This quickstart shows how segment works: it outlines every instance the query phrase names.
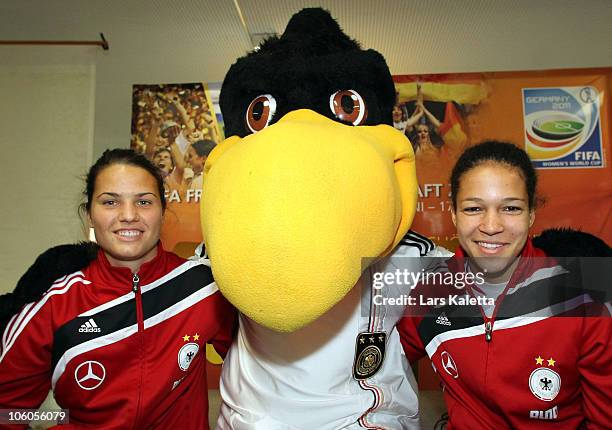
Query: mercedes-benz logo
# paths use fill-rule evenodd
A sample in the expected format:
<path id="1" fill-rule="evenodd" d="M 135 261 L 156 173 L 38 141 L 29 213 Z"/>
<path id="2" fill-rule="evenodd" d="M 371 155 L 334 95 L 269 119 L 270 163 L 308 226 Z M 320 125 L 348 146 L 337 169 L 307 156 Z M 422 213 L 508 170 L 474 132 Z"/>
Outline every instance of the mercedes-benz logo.
<path id="1" fill-rule="evenodd" d="M 96 361 L 86 361 L 78 366 L 75 371 L 75 379 L 80 388 L 87 390 L 92 390 L 101 385 L 105 378 L 105 374 L 106 372 L 104 366 L 100 363 Z"/>
<path id="2" fill-rule="evenodd" d="M 453 359 L 449 353 L 445 351 L 444 350 L 441 354 L 441 359 L 442 365 L 445 371 L 455 379 L 457 379 L 459 375 L 457 367 Z"/>

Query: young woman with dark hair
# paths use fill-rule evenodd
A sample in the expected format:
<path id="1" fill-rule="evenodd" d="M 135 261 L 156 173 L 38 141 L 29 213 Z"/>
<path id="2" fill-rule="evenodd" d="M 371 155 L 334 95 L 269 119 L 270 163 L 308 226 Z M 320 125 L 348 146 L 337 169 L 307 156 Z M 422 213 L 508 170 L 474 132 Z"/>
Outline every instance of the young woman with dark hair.
<path id="1" fill-rule="evenodd" d="M 421 285 L 414 291 L 426 297 L 446 300 L 437 307 L 426 307 L 401 320 L 398 326 L 405 352 L 412 363 L 427 353 L 444 386 L 444 394 L 449 416 L 448 429 L 544 429 L 610 428 L 612 421 L 612 353 L 610 349 L 612 326 L 608 309 L 573 282 L 572 274 L 556 260 L 534 246 L 529 238 L 529 230 L 535 219 L 537 178 L 527 153 L 508 143 L 489 141 L 467 149 L 456 163 L 451 176 L 452 216 L 460 245 L 453 258 L 446 263 L 448 272 L 458 279 L 472 275 L 472 280 L 462 285 Z"/>
<path id="2" fill-rule="evenodd" d="M 70 428 L 157 428 L 208 429 L 205 344 L 210 341 L 223 356 L 230 346 L 235 322 L 235 311 L 218 291 L 209 268 L 202 259 L 187 261 L 163 249 L 158 238 L 165 209 L 164 186 L 159 170 L 144 157 L 129 150 L 118 149 L 105 152 L 89 171 L 86 181 L 84 210 L 89 224 L 94 230 L 99 248 L 97 257 L 84 269 L 58 279 L 40 300 L 28 304 L 9 321 L 3 334 L 0 355 L 0 409 L 37 408 L 52 388 L 58 405 L 69 410 Z"/>

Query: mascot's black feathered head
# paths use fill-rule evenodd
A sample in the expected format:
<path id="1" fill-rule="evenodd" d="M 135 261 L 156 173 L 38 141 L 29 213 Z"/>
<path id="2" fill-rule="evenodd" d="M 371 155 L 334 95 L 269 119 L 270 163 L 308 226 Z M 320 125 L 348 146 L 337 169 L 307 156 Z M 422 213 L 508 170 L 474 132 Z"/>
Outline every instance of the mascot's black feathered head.
<path id="1" fill-rule="evenodd" d="M 240 59 L 230 68 L 222 86 L 220 102 L 227 138 L 211 153 L 206 162 L 201 218 L 206 245 L 215 278 L 223 294 L 242 312 L 259 323 L 279 331 L 292 331 L 316 319 L 341 299 L 353 287 L 368 264 L 392 250 L 409 228 L 415 212 L 417 186 L 412 147 L 406 137 L 391 126 L 391 114 L 395 99 L 394 85 L 384 58 L 374 50 L 364 50 L 345 34 L 325 10 L 305 9 L 293 16 L 282 36 L 269 39 L 257 50 Z"/>
<path id="2" fill-rule="evenodd" d="M 266 40 L 259 49 L 238 60 L 229 70 L 224 80 L 220 97 L 220 105 L 224 120 L 226 135 L 244 137 L 252 133 L 248 125 L 247 110 L 251 102 L 259 96 L 268 94 L 275 99 L 275 113 L 265 120 L 272 125 L 289 112 L 300 108 L 312 110 L 330 119 L 352 124 L 351 116 L 357 103 L 346 98 L 337 110 L 330 106 L 330 97 L 339 91 L 352 89 L 360 95 L 367 110 L 365 117 L 358 125 L 392 124 L 391 112 L 395 102 L 395 89 L 388 67 L 382 55 L 373 50 L 362 50 L 357 42 L 348 37 L 325 10 L 313 8 L 303 10 L 291 18 L 283 35 Z"/>

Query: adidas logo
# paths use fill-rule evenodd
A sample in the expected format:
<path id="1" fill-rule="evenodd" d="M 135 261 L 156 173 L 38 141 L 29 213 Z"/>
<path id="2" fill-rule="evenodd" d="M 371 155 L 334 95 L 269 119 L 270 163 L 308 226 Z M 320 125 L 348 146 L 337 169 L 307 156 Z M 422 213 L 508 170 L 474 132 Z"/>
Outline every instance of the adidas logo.
<path id="1" fill-rule="evenodd" d="M 82 333 L 98 332 L 102 332 L 101 331 L 100 327 L 96 324 L 92 317 L 90 319 L 80 326 L 80 327 L 78 331 Z"/>
<path id="2" fill-rule="evenodd" d="M 448 318 L 447 317 L 443 311 L 438 317 L 436 320 L 436 323 L 442 325 L 450 326 L 452 325 Z"/>

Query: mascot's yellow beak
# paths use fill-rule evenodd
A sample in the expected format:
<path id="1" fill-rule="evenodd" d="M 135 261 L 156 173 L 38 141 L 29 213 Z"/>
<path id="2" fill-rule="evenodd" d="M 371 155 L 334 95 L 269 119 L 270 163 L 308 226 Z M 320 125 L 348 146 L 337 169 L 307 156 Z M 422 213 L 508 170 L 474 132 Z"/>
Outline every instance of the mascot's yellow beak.
<path id="1" fill-rule="evenodd" d="M 413 151 L 410 143 L 402 133 L 387 125 L 353 127 L 340 124 L 309 110 L 298 110 L 289 113 L 275 124 L 244 138 L 230 137 L 215 148 L 206 161 L 201 214 L 202 228 L 215 279 L 224 296 L 248 317 L 276 331 L 295 331 L 318 318 L 340 300 L 354 286 L 363 271 L 373 260 L 391 251 L 408 230 L 415 212 L 417 185 Z"/>

